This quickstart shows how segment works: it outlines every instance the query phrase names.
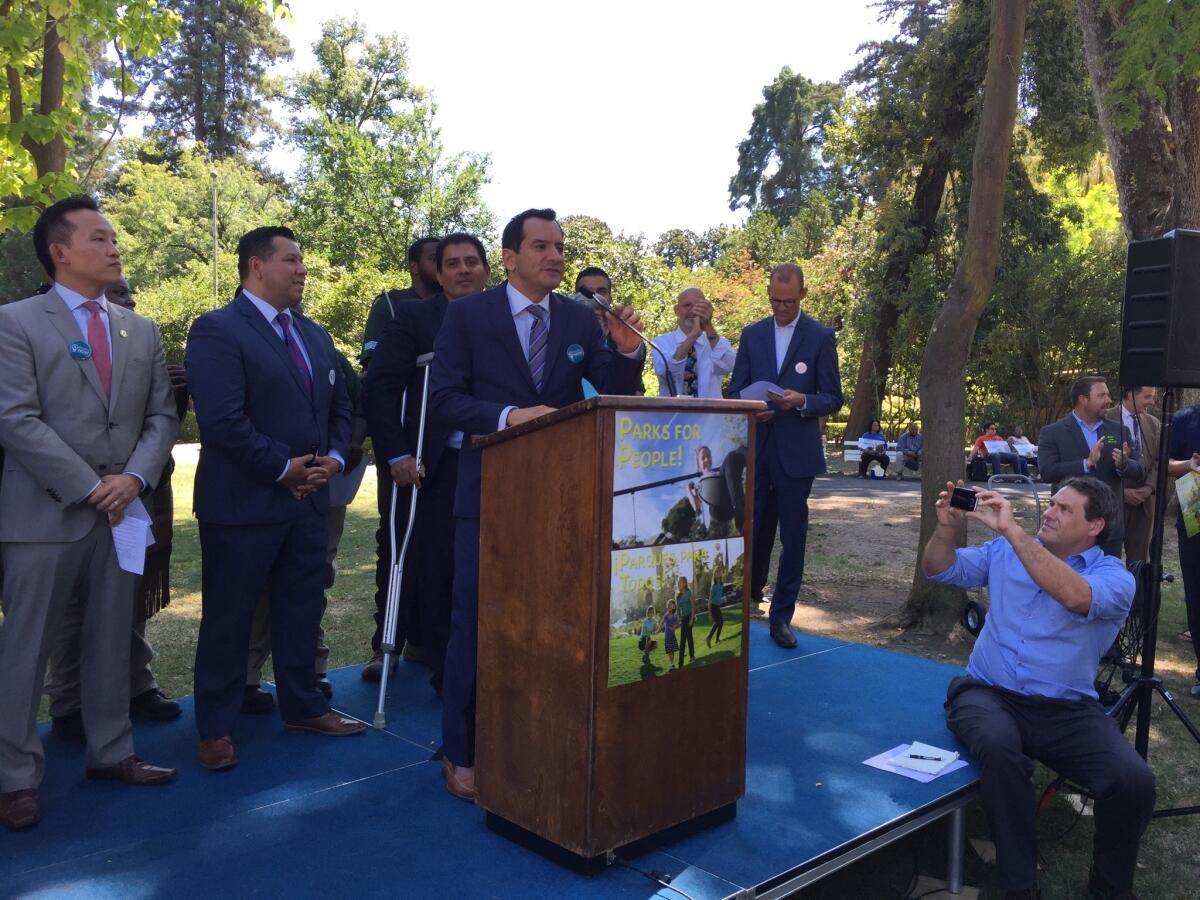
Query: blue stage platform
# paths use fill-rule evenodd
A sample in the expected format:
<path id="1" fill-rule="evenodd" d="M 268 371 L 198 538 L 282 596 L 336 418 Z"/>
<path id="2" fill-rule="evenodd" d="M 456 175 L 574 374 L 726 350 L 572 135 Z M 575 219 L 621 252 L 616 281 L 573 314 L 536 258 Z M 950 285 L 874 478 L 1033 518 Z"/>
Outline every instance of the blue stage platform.
<path id="1" fill-rule="evenodd" d="M 422 667 L 402 664 L 391 683 L 386 727 L 349 740 L 285 734 L 276 716 L 242 717 L 235 738 L 240 764 L 226 773 L 207 773 L 195 763 L 196 740 L 189 698 L 179 722 L 137 726 L 137 752 L 151 761 L 180 767 L 178 782 L 164 788 L 135 789 L 83 779 L 83 751 L 48 736 L 42 824 L 27 833 L 0 833 L 0 897 L 328 897 L 677 898 L 681 895 L 619 865 L 586 879 L 488 831 L 483 810 L 451 798 L 442 787 L 439 765 L 429 759 L 439 744 L 440 711 Z M 975 794 L 975 774 L 971 766 L 925 785 L 861 765 L 862 760 L 910 739 L 961 749 L 945 727 L 941 706 L 947 682 L 961 670 L 921 658 L 801 634 L 795 652 L 775 648 L 763 625 L 752 626 L 746 795 L 735 819 L 629 860 L 639 869 L 670 873 L 674 886 L 696 900 L 732 897 L 780 897 L 943 815 L 953 814 L 952 844 L 961 839 L 962 808 Z M 337 709 L 370 722 L 376 695 L 352 667 L 332 673 Z"/>

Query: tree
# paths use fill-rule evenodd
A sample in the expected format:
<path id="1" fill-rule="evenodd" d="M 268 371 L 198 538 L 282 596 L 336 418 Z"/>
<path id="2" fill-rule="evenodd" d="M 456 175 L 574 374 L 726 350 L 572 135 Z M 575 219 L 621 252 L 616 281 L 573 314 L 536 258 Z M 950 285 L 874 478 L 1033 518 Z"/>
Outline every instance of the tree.
<path id="1" fill-rule="evenodd" d="M 662 233 L 654 245 L 654 252 L 670 267 L 683 266 L 690 269 L 695 269 L 715 263 L 720 256 L 722 240 L 727 236 L 727 229 L 722 227 L 708 229 L 701 235 L 689 229 L 674 228 Z"/>
<path id="2" fill-rule="evenodd" d="M 242 233 L 264 224 L 289 224 L 293 215 L 284 188 L 252 165 L 234 157 L 211 161 L 202 147 L 183 149 L 174 164 L 147 162 L 140 158 L 141 142 L 126 142 L 120 148 L 125 157 L 118 170 L 116 182 L 103 207 L 117 232 L 124 258 L 126 275 L 135 289 L 148 288 L 185 273 L 193 262 L 206 269 L 212 265 L 213 244 L 212 227 L 214 173 L 217 189 L 217 246 L 231 250 Z M 231 293 L 235 282 L 231 279 L 224 281 Z M 210 276 L 208 295 L 212 293 Z"/>
<path id="3" fill-rule="evenodd" d="M 925 427 L 921 527 L 913 586 L 903 612 L 908 622 L 932 621 L 936 628 L 945 628 L 955 619 L 962 602 L 962 590 L 934 584 L 924 577 L 920 566 L 924 548 L 936 525 L 935 503 L 941 486 L 962 476 L 962 427 L 965 409 L 964 375 L 976 328 L 993 287 L 1000 252 L 1006 187 L 1017 107 L 1020 65 L 1024 43 L 1026 0 L 992 4 L 988 59 L 983 102 L 975 144 L 967 231 L 955 275 L 949 286 L 946 301 L 931 330 L 925 348 L 920 381 L 921 408 Z"/>
<path id="4" fill-rule="evenodd" d="M 406 270 L 408 245 L 418 236 L 465 230 L 487 235 L 493 222 L 478 193 L 487 179 L 488 157 L 472 154 L 447 156 L 433 122 L 435 110 L 423 89 L 407 80 L 407 49 L 395 34 L 371 40 L 360 24 L 337 19 L 324 23 L 321 38 L 313 47 L 318 67 L 295 78 L 288 103 L 294 112 L 292 140 L 304 153 L 296 187 L 297 221 L 308 240 L 325 249 L 332 264 L 351 269 L 363 264 L 397 272 Z"/>
<path id="5" fill-rule="evenodd" d="M 0 84 L 0 229 L 28 230 L 36 219 L 38 207 L 79 189 L 68 155 L 74 133 L 85 128 L 90 117 L 85 104 L 93 82 L 93 58 L 88 49 L 109 48 L 118 65 L 114 75 L 115 89 L 124 97 L 137 92 L 129 67 L 133 61 L 154 53 L 178 29 L 179 15 L 158 9 L 155 0 L 61 0 L 49 4 L 32 0 L 0 0 L 0 66 L 5 74 Z"/>
<path id="6" fill-rule="evenodd" d="M 1170 3 L 1136 3 L 1123 0 L 1077 0 L 1088 68 L 1116 181 L 1127 234 L 1131 241 L 1155 237 L 1174 227 L 1199 227 L 1200 221 L 1200 60 L 1195 49 L 1200 43 L 1200 4 L 1193 0 Z"/>
<path id="7" fill-rule="evenodd" d="M 763 89 L 764 100 L 754 108 L 750 132 L 738 147 L 738 169 L 730 183 L 730 209 L 768 210 L 785 225 L 802 211 L 810 195 L 837 183 L 840 173 L 828 164 L 823 153 L 826 131 L 842 98 L 842 88 L 832 83 L 815 83 L 785 66 L 773 83 Z"/>
<path id="8" fill-rule="evenodd" d="M 170 0 L 168 6 L 182 17 L 178 35 L 166 43 L 147 69 L 154 79 L 156 90 L 147 110 L 154 118 L 152 132 L 173 155 L 179 152 L 179 140 L 187 135 L 207 147 L 210 156 L 219 159 L 249 151 L 256 130 L 276 128 L 267 103 L 279 96 L 279 86 L 267 74 L 268 66 L 292 56 L 291 46 L 259 3 L 242 0 Z"/>

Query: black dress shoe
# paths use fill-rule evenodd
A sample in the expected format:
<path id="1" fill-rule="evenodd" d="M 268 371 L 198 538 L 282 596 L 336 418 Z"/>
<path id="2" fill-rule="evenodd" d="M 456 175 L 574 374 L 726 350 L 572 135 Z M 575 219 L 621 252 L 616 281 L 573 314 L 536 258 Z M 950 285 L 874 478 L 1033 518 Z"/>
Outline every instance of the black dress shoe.
<path id="1" fill-rule="evenodd" d="M 790 628 L 787 624 L 780 624 L 772 623 L 770 627 L 770 636 L 775 643 L 781 647 L 787 649 L 793 649 L 797 647 L 797 642 Z"/>
<path id="2" fill-rule="evenodd" d="M 269 692 L 262 690 L 258 685 L 245 685 L 240 711 L 244 714 L 266 714 L 271 712 L 274 706 L 274 697 Z"/>
<path id="3" fill-rule="evenodd" d="M 142 693 L 131 699 L 130 706 L 130 715 L 133 720 L 168 721 L 179 718 L 182 713 L 181 706 L 159 689 L 155 688 Z"/>
<path id="4" fill-rule="evenodd" d="M 83 725 L 81 712 L 77 710 L 63 716 L 53 716 L 51 730 L 53 735 L 61 740 L 82 745 L 86 743 L 86 737 Z"/>
<path id="5" fill-rule="evenodd" d="M 317 679 L 316 686 L 317 688 L 326 699 L 331 699 L 333 692 L 332 685 L 326 675 L 319 675 Z"/>

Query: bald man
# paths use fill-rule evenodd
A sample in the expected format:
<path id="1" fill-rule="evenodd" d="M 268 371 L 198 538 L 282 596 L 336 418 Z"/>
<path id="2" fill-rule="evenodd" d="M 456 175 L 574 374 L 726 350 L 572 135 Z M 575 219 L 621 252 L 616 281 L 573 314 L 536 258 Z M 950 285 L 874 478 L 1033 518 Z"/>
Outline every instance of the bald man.
<path id="1" fill-rule="evenodd" d="M 678 295 L 674 308 L 677 319 L 677 329 L 656 338 L 656 342 L 668 359 L 674 390 L 667 383 L 665 362 L 658 354 L 652 354 L 653 365 L 659 380 L 659 392 L 661 396 L 680 396 L 721 399 L 722 395 L 722 378 L 733 370 L 735 353 L 728 339 L 720 336 L 712 324 L 713 308 L 699 288 L 689 286 Z"/>

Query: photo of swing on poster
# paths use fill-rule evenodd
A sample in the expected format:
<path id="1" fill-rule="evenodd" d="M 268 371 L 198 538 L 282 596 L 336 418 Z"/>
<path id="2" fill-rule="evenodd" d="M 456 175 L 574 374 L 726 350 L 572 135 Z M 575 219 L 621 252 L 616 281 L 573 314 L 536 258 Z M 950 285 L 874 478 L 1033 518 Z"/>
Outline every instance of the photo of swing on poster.
<path id="1" fill-rule="evenodd" d="M 747 424 L 742 416 L 696 415 L 681 413 L 620 413 L 614 455 L 613 541 L 611 555 L 609 687 L 737 658 L 741 655 L 744 571 L 744 527 Z"/>

